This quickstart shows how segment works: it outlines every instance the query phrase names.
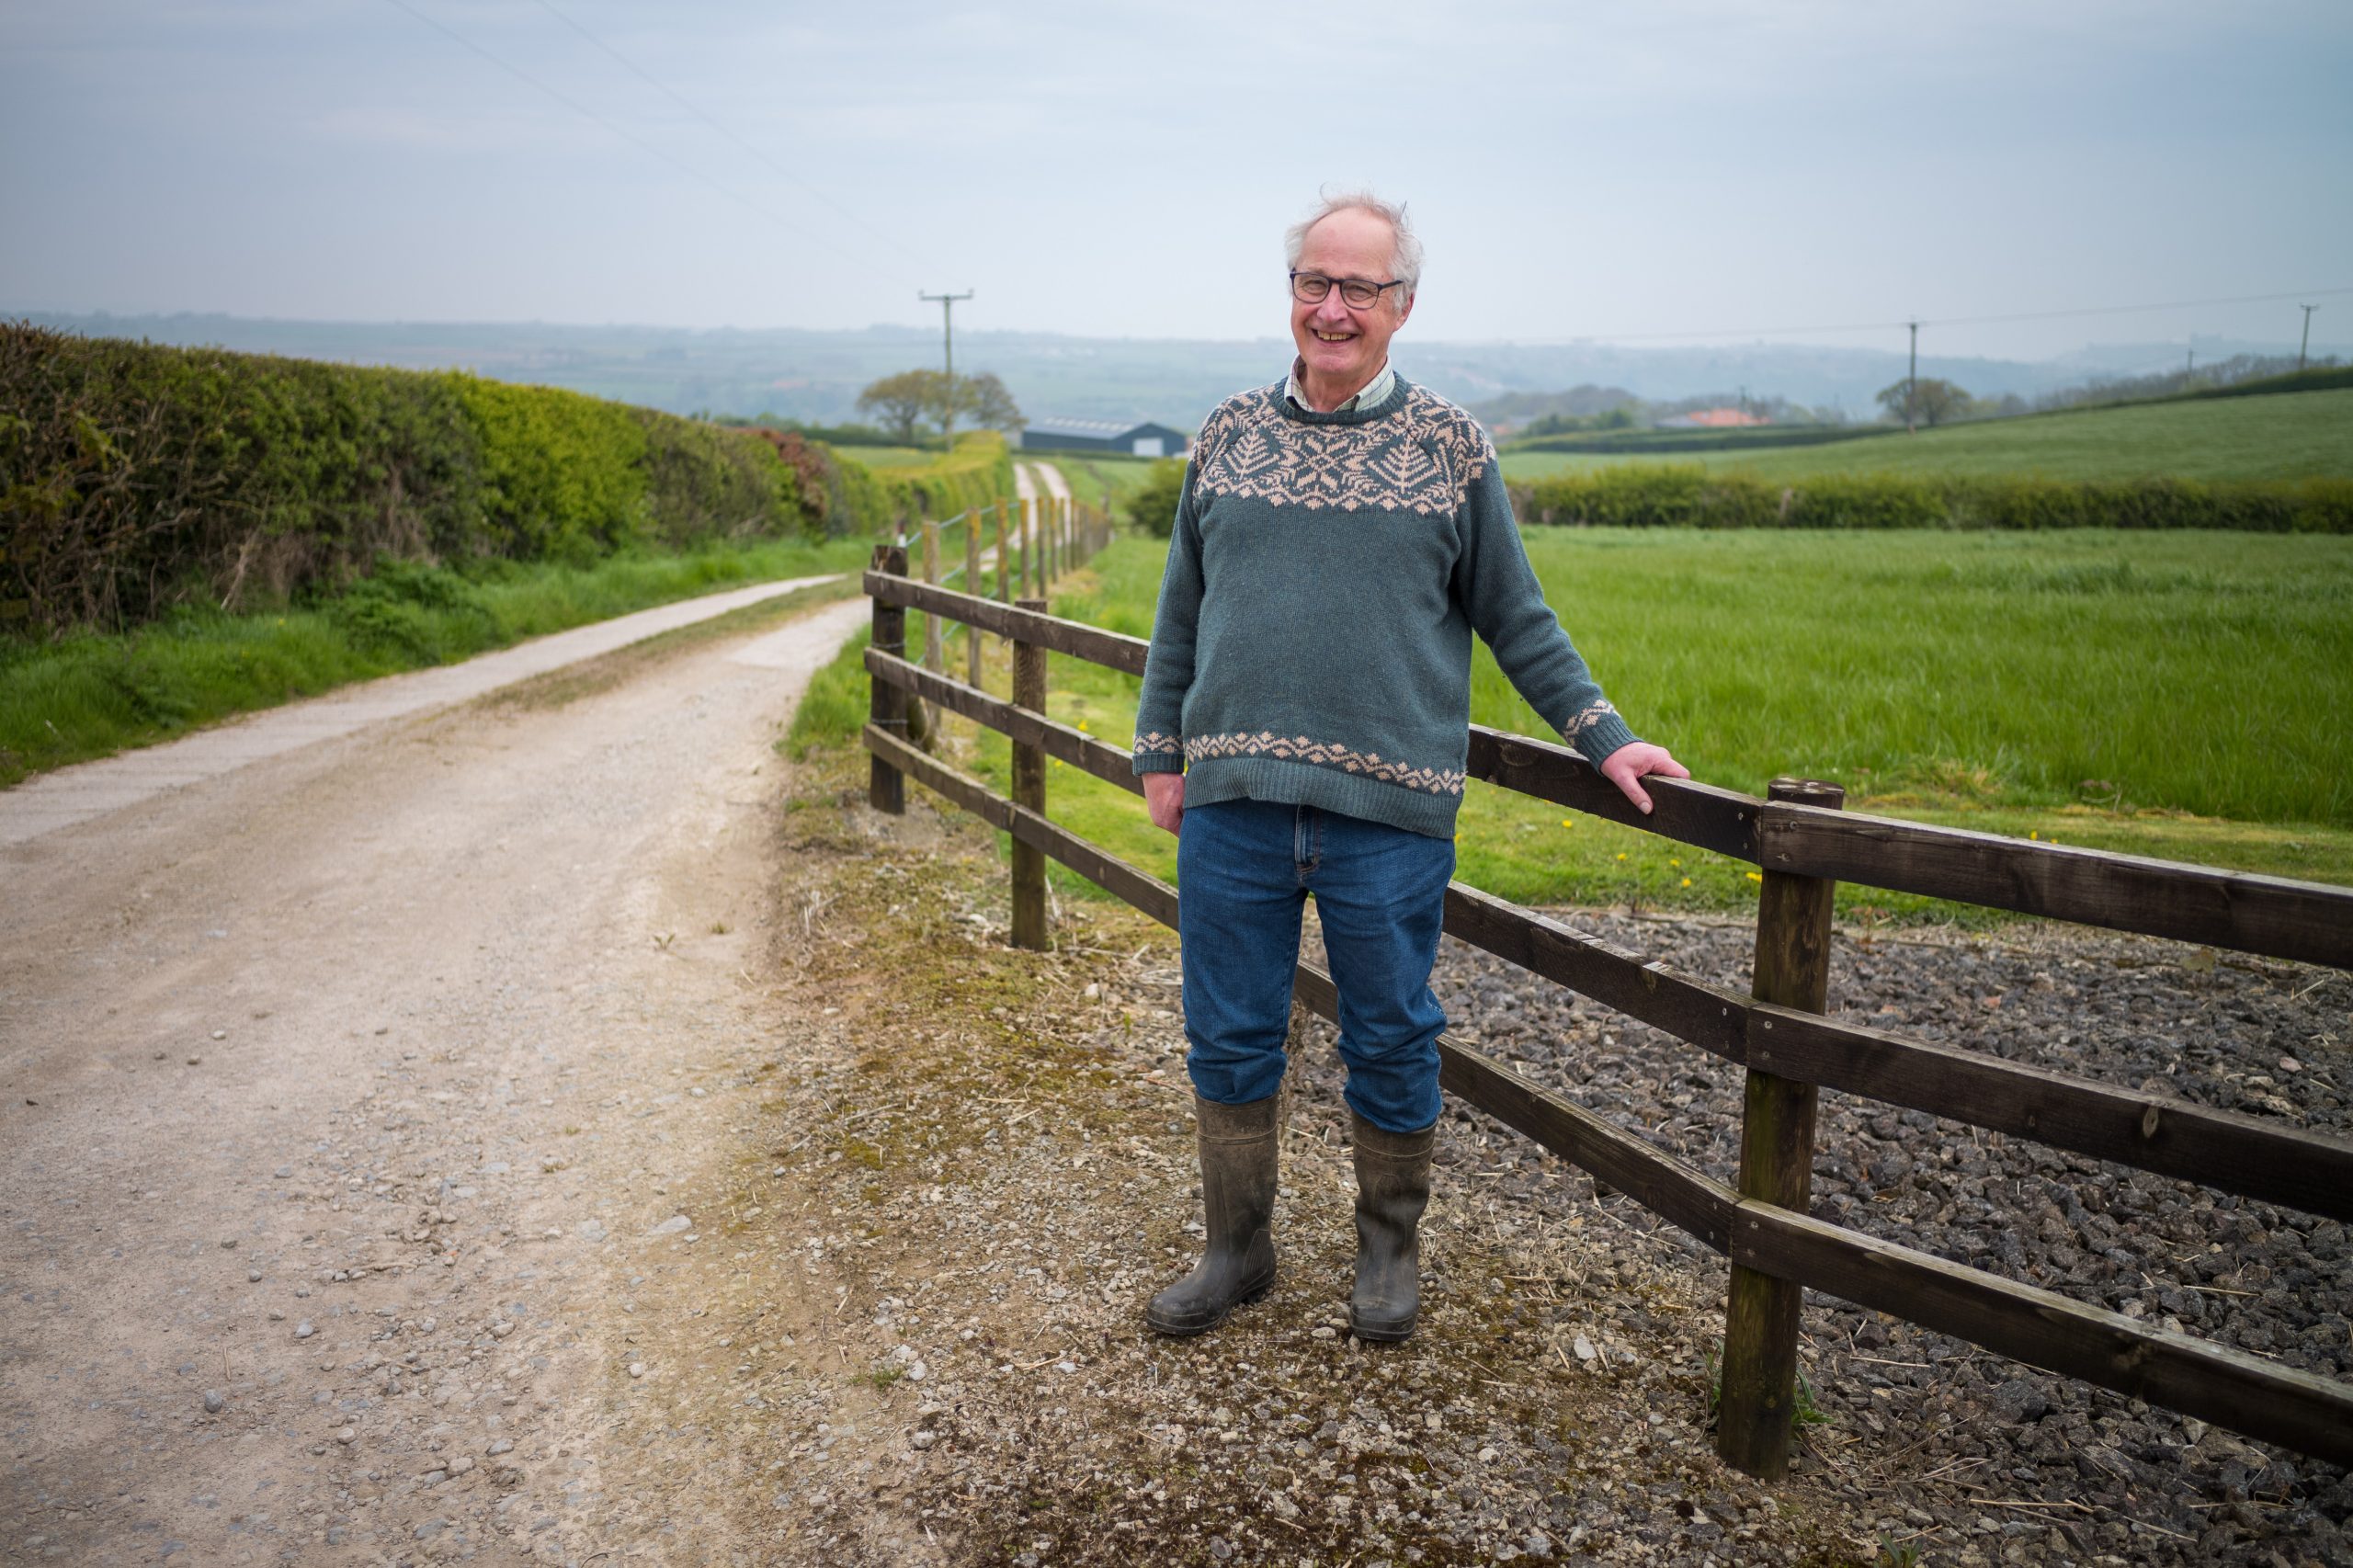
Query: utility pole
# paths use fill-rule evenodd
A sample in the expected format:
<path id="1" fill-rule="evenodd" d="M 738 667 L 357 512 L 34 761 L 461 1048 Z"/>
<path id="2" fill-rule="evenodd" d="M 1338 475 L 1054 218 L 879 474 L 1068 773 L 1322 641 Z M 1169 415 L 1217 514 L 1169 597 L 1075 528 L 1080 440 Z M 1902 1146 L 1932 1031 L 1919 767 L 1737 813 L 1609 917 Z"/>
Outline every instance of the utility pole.
<path id="1" fill-rule="evenodd" d="M 1905 395 L 1905 415 L 1907 433 L 1915 433 L 1915 413 L 1916 386 L 1917 350 L 1917 333 L 1920 323 L 1915 319 L 1907 323 L 1910 333 L 1910 362 L 1907 377 Z"/>
<path id="2" fill-rule="evenodd" d="M 2318 306 L 2312 304 L 2304 304 L 2300 307 L 2304 312 L 2302 341 L 2300 347 L 2298 364 L 2298 371 L 2302 371 L 2306 367 L 2307 354 L 2309 343 L 2310 316 Z"/>
<path id="3" fill-rule="evenodd" d="M 972 299 L 974 293 L 969 290 L 963 293 L 933 295 L 919 292 L 919 301 L 941 302 L 943 309 L 943 332 L 947 379 L 942 413 L 944 448 L 952 452 L 952 426 L 956 392 L 953 375 L 952 337 L 952 304 Z"/>

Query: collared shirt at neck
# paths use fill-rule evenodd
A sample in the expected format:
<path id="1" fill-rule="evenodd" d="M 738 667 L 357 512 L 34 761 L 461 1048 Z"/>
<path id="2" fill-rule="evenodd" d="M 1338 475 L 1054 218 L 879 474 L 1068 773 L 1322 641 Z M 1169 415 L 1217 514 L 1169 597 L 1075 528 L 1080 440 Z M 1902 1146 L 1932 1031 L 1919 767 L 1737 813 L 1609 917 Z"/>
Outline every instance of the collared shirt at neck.
<path id="1" fill-rule="evenodd" d="M 1375 377 L 1358 392 L 1333 410 L 1324 411 L 1314 410 L 1305 396 L 1301 379 L 1303 362 L 1295 357 L 1294 363 L 1287 381 L 1286 396 L 1301 409 L 1312 412 L 1348 413 L 1378 405 L 1389 396 L 1395 381 L 1395 373 L 1386 360 Z"/>

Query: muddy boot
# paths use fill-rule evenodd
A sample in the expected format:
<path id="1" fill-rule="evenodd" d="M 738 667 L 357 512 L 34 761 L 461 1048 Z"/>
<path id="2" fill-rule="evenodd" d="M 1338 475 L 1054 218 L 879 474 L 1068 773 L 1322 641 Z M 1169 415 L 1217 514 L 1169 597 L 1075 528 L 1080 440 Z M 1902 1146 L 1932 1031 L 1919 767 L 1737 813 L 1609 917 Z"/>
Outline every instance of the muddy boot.
<path id="1" fill-rule="evenodd" d="M 1351 1114 L 1354 1163 L 1358 1192 L 1356 1207 L 1358 1246 L 1350 1311 L 1351 1330 L 1358 1340 L 1402 1341 L 1412 1334 L 1417 1319 L 1419 1271 L 1418 1222 L 1427 1204 L 1435 1126 L 1405 1135 L 1388 1131 Z"/>
<path id="2" fill-rule="evenodd" d="M 1220 1324 L 1235 1306 L 1256 1301 L 1273 1286 L 1277 1254 L 1271 1239 L 1271 1219 L 1277 1182 L 1278 1096 L 1231 1107 L 1196 1097 L 1199 1150 L 1206 1213 L 1207 1243 L 1203 1257 L 1190 1274 L 1154 1297 L 1144 1313 L 1149 1327 L 1170 1335 L 1196 1335 Z"/>

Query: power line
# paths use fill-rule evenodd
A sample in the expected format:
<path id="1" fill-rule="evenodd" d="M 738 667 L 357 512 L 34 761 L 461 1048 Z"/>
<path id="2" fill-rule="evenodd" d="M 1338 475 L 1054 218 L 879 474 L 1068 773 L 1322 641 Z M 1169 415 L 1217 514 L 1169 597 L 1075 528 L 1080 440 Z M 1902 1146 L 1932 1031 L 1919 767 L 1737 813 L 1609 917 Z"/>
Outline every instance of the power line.
<path id="1" fill-rule="evenodd" d="M 392 5 L 569 108 L 659 160 L 686 174 L 759 216 L 856 264 L 862 260 L 827 240 L 792 223 L 703 171 L 669 153 L 409 4 L 409 0 L 387 0 Z"/>
<path id="2" fill-rule="evenodd" d="M 1849 324 L 1774 328 L 1740 328 L 1659 333 L 1585 335 L 1581 340 L 1609 343 L 1741 338 L 1783 335 L 1889 331 L 1915 326 L 1976 325 L 2142 312 L 2222 305 L 2274 302 L 2353 293 L 2351 287 L 2264 294 L 2168 301 L 2144 304 L 2085 307 L 2064 310 L 1949 318 L 1912 318 Z"/>
<path id="3" fill-rule="evenodd" d="M 912 266 L 915 260 L 899 240 L 879 229 L 673 89 L 547 0 L 538 0 L 541 7 L 686 111 L 785 179 L 829 207 L 841 217 L 891 248 Z"/>

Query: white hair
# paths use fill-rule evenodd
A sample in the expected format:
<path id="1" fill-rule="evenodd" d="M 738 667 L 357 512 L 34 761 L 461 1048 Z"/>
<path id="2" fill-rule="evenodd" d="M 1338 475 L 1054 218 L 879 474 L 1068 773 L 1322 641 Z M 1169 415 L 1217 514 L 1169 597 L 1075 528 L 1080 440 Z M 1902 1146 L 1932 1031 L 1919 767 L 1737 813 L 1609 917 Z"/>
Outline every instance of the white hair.
<path id="1" fill-rule="evenodd" d="M 1317 207 L 1307 216 L 1285 232 L 1286 267 L 1296 271 L 1310 231 L 1323 220 L 1343 210 L 1363 210 L 1381 220 L 1391 228 L 1393 238 L 1390 275 L 1403 283 L 1395 308 L 1402 310 L 1416 294 L 1424 256 L 1422 244 L 1412 229 L 1404 205 L 1388 203 L 1368 190 L 1324 191 Z"/>

